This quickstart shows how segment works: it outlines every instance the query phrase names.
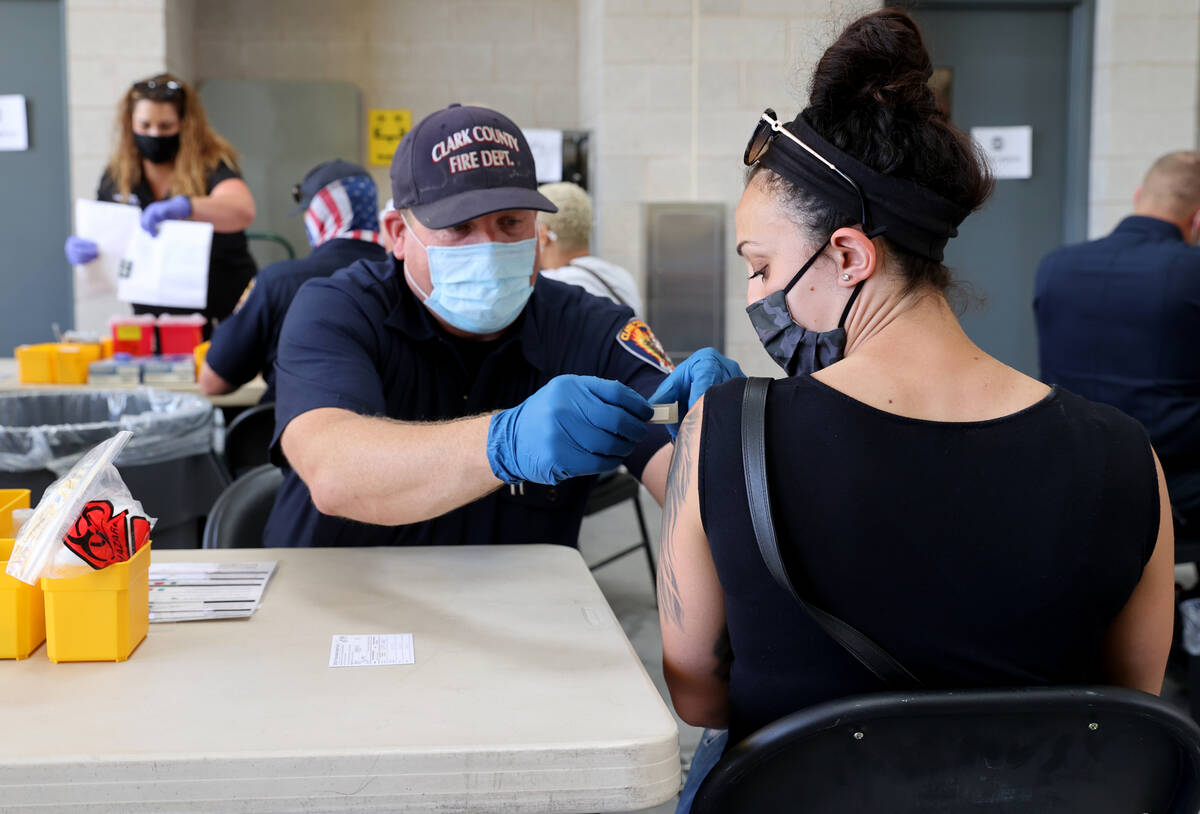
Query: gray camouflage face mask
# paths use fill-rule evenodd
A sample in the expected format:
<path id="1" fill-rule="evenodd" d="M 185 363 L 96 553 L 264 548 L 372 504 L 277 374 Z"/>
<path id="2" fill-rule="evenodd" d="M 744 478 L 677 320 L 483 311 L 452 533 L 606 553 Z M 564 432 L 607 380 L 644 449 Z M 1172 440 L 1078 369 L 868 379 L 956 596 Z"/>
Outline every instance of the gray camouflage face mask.
<path id="1" fill-rule="evenodd" d="M 821 332 L 805 329 L 793 320 L 786 303 L 786 296 L 823 252 L 828 240 L 800 269 L 785 287 L 750 305 L 747 310 L 751 323 L 768 354 L 790 376 L 812 373 L 843 359 L 846 340 L 844 325 L 850 309 L 859 293 L 862 283 L 856 285 L 841 315 L 838 326 L 832 330 Z"/>

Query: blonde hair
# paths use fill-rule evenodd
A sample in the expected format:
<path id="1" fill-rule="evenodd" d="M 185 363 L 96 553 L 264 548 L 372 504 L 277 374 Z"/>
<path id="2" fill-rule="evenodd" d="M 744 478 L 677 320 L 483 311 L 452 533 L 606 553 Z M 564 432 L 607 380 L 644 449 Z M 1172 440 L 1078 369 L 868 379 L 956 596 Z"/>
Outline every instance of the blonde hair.
<path id="1" fill-rule="evenodd" d="M 118 108 L 116 124 L 116 146 L 107 167 L 108 173 L 120 193 L 128 198 L 132 189 L 142 178 L 142 157 L 135 144 L 132 123 L 134 107 L 143 99 L 172 104 L 180 119 L 180 145 L 172 170 L 171 193 L 192 196 L 204 196 L 207 192 L 207 176 L 223 162 L 238 171 L 238 155 L 232 145 L 211 128 L 198 96 L 189 84 L 167 72 L 134 84 L 126 91 Z M 157 94 L 142 87 L 147 81 L 163 87 L 172 82 L 178 84 L 179 92 L 171 95 Z"/>
<path id="2" fill-rule="evenodd" d="M 592 207 L 590 199 L 586 191 L 576 184 L 568 182 L 560 182 L 541 185 L 538 191 L 558 207 L 558 213 L 538 212 L 538 219 L 554 232 L 560 246 L 566 250 L 588 249 L 592 223 Z"/>

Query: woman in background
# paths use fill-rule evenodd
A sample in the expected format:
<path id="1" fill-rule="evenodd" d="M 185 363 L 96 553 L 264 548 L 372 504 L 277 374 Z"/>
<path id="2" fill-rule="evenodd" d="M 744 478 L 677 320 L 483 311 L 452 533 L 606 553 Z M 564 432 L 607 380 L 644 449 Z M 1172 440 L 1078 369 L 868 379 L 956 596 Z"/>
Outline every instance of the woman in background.
<path id="1" fill-rule="evenodd" d="M 240 175 L 236 150 L 210 126 L 198 96 L 188 84 L 167 73 L 134 84 L 124 95 L 117 114 L 118 143 L 99 184 L 98 200 L 136 205 L 142 209 L 141 226 L 155 236 L 162 221 L 188 219 L 213 223 L 214 231 L 209 265 L 207 306 L 202 313 L 211 319 L 221 319 L 231 314 L 243 290 L 257 271 L 243 232 L 255 218 L 255 204 L 249 188 Z M 73 264 L 88 263 L 99 254 L 96 242 L 72 235 L 65 243 L 66 259 Z M 134 303 L 134 313 L 189 313 L 193 310 Z"/>

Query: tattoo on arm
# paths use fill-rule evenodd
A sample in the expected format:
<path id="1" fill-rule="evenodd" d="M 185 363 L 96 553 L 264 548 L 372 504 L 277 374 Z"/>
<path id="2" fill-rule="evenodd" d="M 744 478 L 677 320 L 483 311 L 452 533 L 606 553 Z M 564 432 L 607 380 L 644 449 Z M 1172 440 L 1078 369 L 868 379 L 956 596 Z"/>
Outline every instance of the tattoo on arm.
<path id="1" fill-rule="evenodd" d="M 684 508 L 695 468 L 693 447 L 698 446 L 700 418 L 696 411 L 690 411 L 685 417 L 678 432 L 668 473 L 665 499 L 659 560 L 658 599 L 660 610 L 674 625 L 683 627 L 683 609 L 681 596 L 674 569 L 674 537 L 678 520 Z"/>

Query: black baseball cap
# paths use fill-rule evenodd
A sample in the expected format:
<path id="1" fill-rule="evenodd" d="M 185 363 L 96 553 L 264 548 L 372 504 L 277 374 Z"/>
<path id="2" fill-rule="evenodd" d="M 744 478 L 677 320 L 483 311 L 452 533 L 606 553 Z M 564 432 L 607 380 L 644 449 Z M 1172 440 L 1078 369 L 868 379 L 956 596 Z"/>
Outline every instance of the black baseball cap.
<path id="1" fill-rule="evenodd" d="M 301 183 L 293 187 L 292 194 L 298 205 L 288 213 L 290 217 L 306 211 L 314 196 L 327 185 L 342 178 L 358 176 L 370 176 L 365 168 L 339 158 L 319 164 L 308 172 Z"/>
<path id="2" fill-rule="evenodd" d="M 494 212 L 511 209 L 521 209 L 556 212 L 558 208 L 538 191 L 534 159 L 523 132 L 504 115 L 486 108 L 453 104 L 426 117 L 403 137 L 394 155 L 390 172 L 394 205 L 397 210 L 410 209 L 421 223 L 431 228 L 445 228 Z"/>

